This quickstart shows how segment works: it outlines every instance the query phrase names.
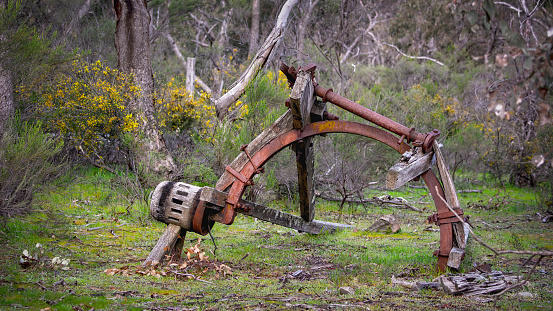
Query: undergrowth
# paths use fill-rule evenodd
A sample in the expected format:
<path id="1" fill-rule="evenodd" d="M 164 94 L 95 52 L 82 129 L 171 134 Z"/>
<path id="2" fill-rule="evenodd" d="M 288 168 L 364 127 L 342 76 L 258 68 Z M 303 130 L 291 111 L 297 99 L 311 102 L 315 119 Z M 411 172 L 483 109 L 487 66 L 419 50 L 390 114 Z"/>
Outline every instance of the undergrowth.
<path id="1" fill-rule="evenodd" d="M 113 183 L 115 176 L 93 167 L 77 171 L 73 184 L 43 193 L 37 198 L 40 209 L 29 216 L 12 218 L 0 232 L 3 252 L 0 257 L 0 309 L 30 308 L 38 310 L 47 308 L 59 310 L 145 310 L 167 310 L 173 308 L 200 310 L 268 309 L 327 308 L 345 309 L 347 304 L 374 309 L 431 309 L 446 305 L 450 308 L 477 309 L 492 307 L 472 299 L 449 296 L 440 291 L 413 292 L 391 285 L 391 276 L 420 281 L 431 281 L 439 275 L 435 270 L 436 258 L 431 255 L 438 248 L 439 233 L 427 230 L 426 216 L 433 213 L 434 207 L 426 189 L 403 187 L 398 191 L 367 190 L 366 196 L 390 195 L 403 198 L 425 212 L 421 213 L 395 207 L 368 205 L 351 205 L 343 209 L 342 221 L 354 225 L 355 229 L 332 234 L 310 235 L 239 215 L 232 226 L 217 225 L 212 229 L 215 246 L 209 236 L 201 237 L 191 232 L 186 236 L 184 256 L 187 265 L 167 266 L 154 272 L 142 269 L 140 265 L 164 230 L 163 224 L 145 219 L 148 207 L 140 200 L 129 206 L 129 201 Z M 552 249 L 551 223 L 542 224 L 534 216 L 539 209 L 530 189 L 474 186 L 483 193 L 461 193 L 459 197 L 466 214 L 470 214 L 474 230 L 486 241 L 498 249 Z M 533 309 L 548 306 L 552 298 L 553 264 L 549 258 L 542 262 L 524 290 L 535 294 L 535 299 L 527 300 L 512 293 L 499 300 L 498 306 L 505 308 L 517 307 Z M 496 257 L 471 239 L 460 272 L 470 271 L 473 266 L 488 262 L 496 269 L 506 272 L 517 271 L 525 259 L 512 256 Z M 381 216 L 394 213 L 402 228 L 400 233 L 392 234 L 367 232 L 367 228 Z M 317 201 L 316 220 L 335 221 L 340 217 L 337 203 Z M 340 294 L 339 287 L 351 286 L 356 294 Z M 202 263 L 195 265 L 185 257 L 187 253 Z M 57 262 L 56 257 L 69 260 L 67 266 Z M 229 267 L 222 272 L 212 267 Z"/>

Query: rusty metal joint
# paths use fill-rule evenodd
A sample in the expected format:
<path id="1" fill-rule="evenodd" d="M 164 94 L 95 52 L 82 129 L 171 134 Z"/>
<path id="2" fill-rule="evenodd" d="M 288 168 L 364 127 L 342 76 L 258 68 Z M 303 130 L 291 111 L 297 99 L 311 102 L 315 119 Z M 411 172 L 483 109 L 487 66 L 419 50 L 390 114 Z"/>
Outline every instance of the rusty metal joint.
<path id="1" fill-rule="evenodd" d="M 249 179 L 247 178 L 239 172 L 237 171 L 233 168 L 229 166 L 227 166 L 226 169 L 230 174 L 237 178 L 237 180 L 244 184 L 249 185 L 253 185 L 253 182 Z"/>
<path id="2" fill-rule="evenodd" d="M 324 111 L 323 116 L 323 120 L 329 120 L 333 121 L 335 120 L 339 120 L 339 117 L 330 113 L 326 111 Z"/>
<path id="3" fill-rule="evenodd" d="M 252 158 L 247 149 L 247 146 L 249 145 L 243 145 L 241 148 L 242 151 L 245 152 L 245 153 L 254 169 L 255 174 L 259 174 L 264 172 L 264 168 L 262 167 L 257 167 L 254 163 Z M 253 181 L 250 179 L 249 181 L 251 185 L 253 185 Z"/>
<path id="4" fill-rule="evenodd" d="M 397 142 L 398 145 L 400 145 L 404 142 L 402 141 L 407 137 L 404 135 L 403 134 Z"/>
<path id="5" fill-rule="evenodd" d="M 334 89 L 330 88 L 329 89 L 328 88 L 322 97 L 323 104 L 324 103 L 328 102 L 327 101 L 327 95 L 332 92 L 334 91 L 332 90 Z"/>
<path id="6" fill-rule="evenodd" d="M 432 131 L 426 134 L 424 141 L 422 145 L 423 151 L 423 153 L 426 153 L 432 150 L 434 142 L 440 135 L 441 133 L 439 130 L 435 129 L 434 129 Z"/>

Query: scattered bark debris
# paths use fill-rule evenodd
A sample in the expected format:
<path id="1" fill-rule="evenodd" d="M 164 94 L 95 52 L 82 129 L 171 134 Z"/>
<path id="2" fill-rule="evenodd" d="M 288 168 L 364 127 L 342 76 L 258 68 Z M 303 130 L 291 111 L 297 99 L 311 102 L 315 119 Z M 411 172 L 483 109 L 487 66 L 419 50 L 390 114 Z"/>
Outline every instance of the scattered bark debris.
<path id="1" fill-rule="evenodd" d="M 470 296 L 486 294 L 493 294 L 503 290 L 512 284 L 518 283 L 521 279 L 519 276 L 507 275 L 500 271 L 492 271 L 489 273 L 484 273 L 478 270 L 475 272 L 468 273 L 461 275 L 443 276 L 439 278 L 443 290 L 447 293 L 453 295 L 461 295 Z"/>
<path id="2" fill-rule="evenodd" d="M 539 218 L 541 222 L 546 223 L 552 221 L 553 221 L 553 212 L 548 211 L 544 214 L 536 213 L 536 214 Z"/>

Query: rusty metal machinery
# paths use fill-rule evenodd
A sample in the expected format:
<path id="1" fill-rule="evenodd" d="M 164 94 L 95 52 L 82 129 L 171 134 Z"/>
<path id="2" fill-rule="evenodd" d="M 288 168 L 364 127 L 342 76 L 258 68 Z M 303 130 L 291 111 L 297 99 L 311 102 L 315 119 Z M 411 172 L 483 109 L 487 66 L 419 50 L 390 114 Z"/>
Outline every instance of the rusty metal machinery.
<path id="1" fill-rule="evenodd" d="M 430 167 L 434 153 L 439 153 L 438 160 L 443 160 L 435 142 L 440 133 L 437 129 L 427 133 L 420 133 L 385 117 L 318 85 L 315 79 L 315 66 L 311 64 L 297 70 L 282 64 L 281 71 L 287 76 L 292 92 L 286 104 L 290 109 L 248 145 L 241 147 L 242 153 L 228 166 L 215 187 L 198 187 L 183 183 L 163 182 L 157 186 L 152 196 L 150 211 L 154 219 L 169 224 L 167 229 L 143 264 L 157 264 L 168 251 L 179 256 L 183 238 L 188 230 L 203 235 L 207 234 L 215 222 L 230 225 L 239 213 L 305 232 L 316 234 L 325 231 L 332 231 L 350 226 L 314 220 L 314 197 L 312 185 L 313 172 L 313 152 L 310 142 L 311 137 L 333 133 L 349 133 L 367 137 L 385 144 L 403 155 L 413 155 L 406 163 L 399 163 L 390 170 L 387 181 L 387 186 L 394 189 L 413 179 L 422 178 L 430 191 L 437 211 L 428 219 L 440 227 L 440 248 L 434 253 L 438 257 L 437 270 L 444 271 L 447 267 L 458 268 L 466 245 L 463 223 L 459 219 L 463 214 L 450 180 L 442 180 L 449 174 L 440 168 L 441 183 Z M 241 199 L 247 186 L 253 185 L 252 177 L 263 172 L 263 165 L 280 151 L 291 145 L 298 155 L 298 174 L 300 189 L 300 205 L 301 217 L 289 214 Z M 326 102 L 334 104 L 380 127 L 340 120 L 326 111 Z M 323 102 L 315 100 L 318 95 Z"/>

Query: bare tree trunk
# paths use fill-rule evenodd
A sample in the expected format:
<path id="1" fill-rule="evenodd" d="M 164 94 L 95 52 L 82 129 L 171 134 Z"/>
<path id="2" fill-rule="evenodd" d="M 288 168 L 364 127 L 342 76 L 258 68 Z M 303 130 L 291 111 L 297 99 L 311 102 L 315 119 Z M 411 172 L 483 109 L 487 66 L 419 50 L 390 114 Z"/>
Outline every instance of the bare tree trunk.
<path id="1" fill-rule="evenodd" d="M 181 62 L 184 68 L 187 68 L 187 62 L 181 52 L 172 36 L 167 32 L 164 32 L 163 35 L 165 36 L 173 51 Z M 195 82 L 207 93 L 212 95 L 212 91 L 210 87 L 206 84 L 196 75 L 195 78 Z"/>
<path id="2" fill-rule="evenodd" d="M 195 63 L 196 59 L 194 58 L 188 57 L 187 59 L 186 74 L 186 90 L 188 94 L 188 96 L 190 96 L 194 97 L 195 76 Z"/>
<path id="3" fill-rule="evenodd" d="M 76 16 L 73 17 L 69 24 L 65 29 L 65 36 L 67 36 L 71 34 L 75 34 L 78 30 L 78 24 L 81 19 L 90 11 L 91 7 L 96 1 L 97 0 L 85 0 L 81 7 L 79 9 Z"/>
<path id="4" fill-rule="evenodd" d="M 258 42 L 259 33 L 260 11 L 260 0 L 253 0 L 252 3 L 252 18 L 251 23 L 250 40 L 248 56 L 250 57 L 253 56 L 257 48 Z"/>
<path id="5" fill-rule="evenodd" d="M 129 104 L 139 123 L 139 129 L 135 135 L 136 155 L 141 163 L 149 170 L 168 175 L 175 169 L 175 164 L 173 159 L 169 154 L 162 136 L 158 129 L 154 115 L 154 105 L 153 100 L 154 82 L 151 61 L 149 38 L 149 30 L 150 16 L 147 10 L 146 0 L 114 0 L 114 6 L 117 18 L 115 41 L 118 60 L 118 67 L 122 72 L 133 75 L 134 81 L 141 89 L 141 95 Z"/>
<path id="6" fill-rule="evenodd" d="M 13 86 L 11 73 L 8 70 L 4 68 L 2 62 L 0 62 L 0 136 L 7 128 L 8 124 L 14 113 L 14 109 Z"/>
<path id="7" fill-rule="evenodd" d="M 233 87 L 216 101 L 215 105 L 218 119 L 223 119 L 228 114 L 228 110 L 235 101 L 243 95 L 248 84 L 253 81 L 259 72 L 265 65 L 268 59 L 284 34 L 290 12 L 298 1 L 299 0 L 288 0 L 283 6 L 273 29 L 259 50 L 249 66 L 239 79 L 235 82 Z"/>
<path id="8" fill-rule="evenodd" d="M 305 48 L 304 43 L 307 26 L 309 23 L 311 14 L 315 6 L 318 4 L 319 0 L 310 0 L 305 11 L 298 24 L 297 51 L 297 58 L 301 66 L 303 61 L 306 57 L 305 52 Z"/>

